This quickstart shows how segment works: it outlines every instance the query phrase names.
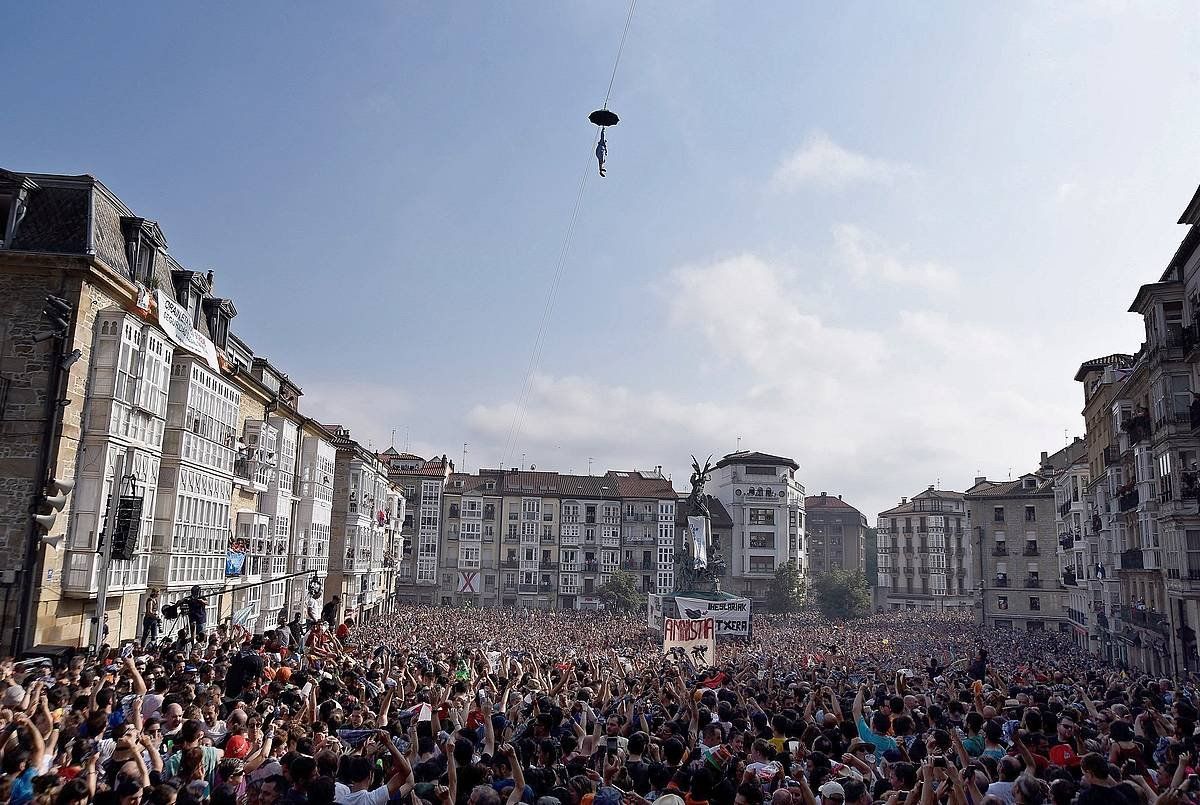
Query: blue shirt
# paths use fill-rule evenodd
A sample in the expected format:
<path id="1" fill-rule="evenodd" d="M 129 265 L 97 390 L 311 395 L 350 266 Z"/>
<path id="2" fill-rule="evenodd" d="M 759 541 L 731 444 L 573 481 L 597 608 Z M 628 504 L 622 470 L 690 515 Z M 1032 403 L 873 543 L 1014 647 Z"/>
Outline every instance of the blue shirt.
<path id="1" fill-rule="evenodd" d="M 25 805 L 33 800 L 33 786 L 32 782 L 36 774 L 36 770 L 31 767 L 27 767 L 22 773 L 13 779 L 9 801 L 10 805 Z"/>
<path id="2" fill-rule="evenodd" d="M 857 721 L 857 728 L 859 736 L 862 740 L 871 744 L 875 747 L 876 763 L 881 762 L 884 752 L 890 749 L 898 749 L 898 744 L 894 739 L 888 736 L 875 734 L 861 715 Z"/>

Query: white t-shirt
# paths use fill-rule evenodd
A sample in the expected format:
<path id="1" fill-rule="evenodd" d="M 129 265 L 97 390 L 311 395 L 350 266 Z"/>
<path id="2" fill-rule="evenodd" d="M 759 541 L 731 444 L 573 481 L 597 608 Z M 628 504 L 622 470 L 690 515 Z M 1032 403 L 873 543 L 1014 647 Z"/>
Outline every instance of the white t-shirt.
<path id="1" fill-rule="evenodd" d="M 390 793 L 388 787 L 384 785 L 372 790 L 364 790 L 353 792 L 345 784 L 338 782 L 335 786 L 335 802 L 341 805 L 386 805 L 390 799 Z"/>
<path id="2" fill-rule="evenodd" d="M 1014 802 L 1013 795 L 1013 789 L 1014 783 L 1005 781 L 998 781 L 990 784 L 985 795 L 994 796 L 1000 799 L 1005 803 L 1009 805 Z"/>

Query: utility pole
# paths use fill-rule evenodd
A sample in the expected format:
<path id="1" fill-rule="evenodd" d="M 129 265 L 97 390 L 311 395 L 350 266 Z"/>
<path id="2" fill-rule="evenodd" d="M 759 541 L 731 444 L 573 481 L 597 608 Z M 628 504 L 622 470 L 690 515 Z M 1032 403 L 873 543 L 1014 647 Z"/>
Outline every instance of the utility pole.
<path id="1" fill-rule="evenodd" d="M 114 475 L 106 513 L 102 544 L 99 551 L 101 558 L 97 582 L 98 587 L 91 645 L 97 653 L 103 641 L 103 626 L 108 588 L 109 571 L 112 561 L 112 547 L 114 543 L 122 487 L 128 477 L 132 475 L 133 456 L 132 449 L 127 447 L 120 458 L 119 470 L 114 466 Z"/>

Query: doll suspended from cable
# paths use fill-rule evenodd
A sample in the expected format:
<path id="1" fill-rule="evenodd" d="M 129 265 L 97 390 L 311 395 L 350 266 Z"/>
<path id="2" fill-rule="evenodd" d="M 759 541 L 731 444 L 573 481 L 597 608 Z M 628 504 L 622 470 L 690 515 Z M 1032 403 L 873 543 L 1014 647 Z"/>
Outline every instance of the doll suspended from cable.
<path id="1" fill-rule="evenodd" d="M 590 114 L 589 119 L 592 123 L 600 127 L 601 131 L 595 152 L 598 164 L 599 175 L 602 177 L 606 176 L 606 162 L 608 149 L 605 132 L 606 128 L 615 125 L 619 122 L 619 117 L 605 107 Z"/>

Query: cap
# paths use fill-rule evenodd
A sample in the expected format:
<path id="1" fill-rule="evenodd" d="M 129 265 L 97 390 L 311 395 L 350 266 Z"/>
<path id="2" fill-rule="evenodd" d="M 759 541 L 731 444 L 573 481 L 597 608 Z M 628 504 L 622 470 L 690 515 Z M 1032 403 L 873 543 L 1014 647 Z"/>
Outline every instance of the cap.
<path id="1" fill-rule="evenodd" d="M 1059 744 L 1052 747 L 1049 754 L 1049 758 L 1052 764 L 1062 767 L 1072 767 L 1079 766 L 1081 761 L 1079 757 L 1073 749 L 1067 744 Z"/>
<path id="2" fill-rule="evenodd" d="M 235 735 L 230 737 L 226 744 L 224 754 L 227 756 L 240 759 L 246 758 L 250 753 L 251 747 L 247 739 L 241 735 Z"/>
<path id="3" fill-rule="evenodd" d="M 652 805 L 684 805 L 684 800 L 679 796 L 675 794 L 666 794 L 653 801 Z"/>
<path id="4" fill-rule="evenodd" d="M 841 784 L 836 782 L 830 781 L 820 786 L 818 793 L 824 797 L 840 796 L 845 797 L 845 791 Z"/>
<path id="5" fill-rule="evenodd" d="M 1004 705 L 1004 709 L 1015 709 L 1020 707 L 1020 702 L 1016 699 L 1010 698 L 1005 701 Z"/>

